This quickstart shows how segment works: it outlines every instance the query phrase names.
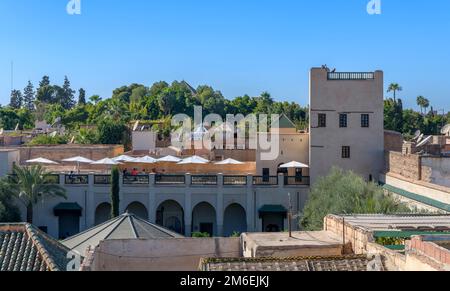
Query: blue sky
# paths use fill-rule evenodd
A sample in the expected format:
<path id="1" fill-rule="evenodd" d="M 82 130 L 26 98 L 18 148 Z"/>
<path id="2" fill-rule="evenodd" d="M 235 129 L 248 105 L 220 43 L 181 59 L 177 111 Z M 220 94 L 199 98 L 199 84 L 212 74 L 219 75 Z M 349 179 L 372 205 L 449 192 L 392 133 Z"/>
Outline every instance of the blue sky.
<path id="1" fill-rule="evenodd" d="M 369 15 L 366 11 L 367 0 L 114 0 L 81 0 L 81 15 L 67 15 L 66 8 L 67 0 L 0 0 L 0 104 L 9 103 L 10 81 L 10 62 L 15 61 L 14 87 L 22 89 L 29 78 L 36 85 L 44 74 L 49 75 L 54 83 L 62 83 L 64 75 L 68 75 L 74 88 L 84 87 L 89 95 L 97 94 L 108 98 L 114 88 L 134 82 L 149 85 L 156 81 L 186 80 L 194 86 L 208 84 L 221 91 L 229 98 L 245 94 L 256 96 L 267 89 L 277 100 L 295 101 L 305 106 L 308 102 L 308 68 L 325 64 L 340 71 L 369 71 L 380 69 L 385 70 L 385 83 L 398 82 L 405 88 L 401 95 L 407 106 L 416 108 L 415 99 L 419 94 L 429 98 L 436 109 L 450 111 L 450 1 L 446 0 L 381 0 L 382 15 Z"/>

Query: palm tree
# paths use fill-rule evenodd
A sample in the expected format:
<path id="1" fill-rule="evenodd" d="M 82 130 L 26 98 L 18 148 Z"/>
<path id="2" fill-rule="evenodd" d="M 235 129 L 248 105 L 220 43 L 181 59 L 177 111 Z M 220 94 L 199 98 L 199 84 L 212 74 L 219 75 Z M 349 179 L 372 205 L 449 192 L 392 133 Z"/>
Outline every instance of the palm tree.
<path id="1" fill-rule="evenodd" d="M 417 105 L 419 106 L 421 110 L 421 114 L 424 114 L 424 110 L 423 110 L 424 108 L 426 112 L 426 110 L 430 105 L 430 101 L 424 97 L 422 96 L 418 96 L 417 99 Z"/>
<path id="2" fill-rule="evenodd" d="M 15 178 L 9 182 L 9 189 L 25 206 L 27 210 L 27 222 L 31 224 L 33 223 L 33 208 L 38 202 L 47 197 L 62 197 L 66 199 L 66 190 L 59 185 L 53 185 L 48 182 L 51 174 L 45 170 L 42 166 L 38 165 L 39 166 L 23 167 L 14 166 L 14 170 Z"/>
<path id="3" fill-rule="evenodd" d="M 396 93 L 401 91 L 404 89 L 397 83 L 391 83 L 389 86 L 388 91 L 386 92 L 390 93 L 388 92 L 393 92 L 394 102 L 396 101 Z"/>

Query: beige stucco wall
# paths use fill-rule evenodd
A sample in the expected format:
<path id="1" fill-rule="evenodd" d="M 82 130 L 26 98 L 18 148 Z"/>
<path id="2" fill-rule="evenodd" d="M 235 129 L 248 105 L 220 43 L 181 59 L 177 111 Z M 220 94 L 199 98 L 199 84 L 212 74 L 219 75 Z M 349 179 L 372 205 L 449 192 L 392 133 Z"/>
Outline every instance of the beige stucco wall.
<path id="1" fill-rule="evenodd" d="M 385 174 L 387 175 L 381 175 L 381 181 L 387 184 L 410 192 L 442 202 L 450 205 L 450 188 L 440 186 L 420 181 L 408 179 L 396 174 L 390 173 Z"/>
<path id="2" fill-rule="evenodd" d="M 240 257 L 240 238 L 208 238 L 196 239 L 186 238 L 184 239 L 139 240 L 115 240 L 103 241 L 94 252 L 94 259 L 92 263 L 91 271 L 198 271 L 201 258 L 219 257 Z"/>
<path id="3" fill-rule="evenodd" d="M 373 80 L 353 80 L 349 81 L 341 80 L 327 80 L 327 69 L 313 68 L 310 73 L 310 155 L 311 177 L 313 183 L 321 176 L 327 175 L 332 166 L 338 166 L 343 169 L 352 170 L 369 180 L 369 174 L 376 180 L 383 167 L 384 138 L 383 107 L 383 98 L 384 94 L 383 83 L 383 71 L 375 71 Z M 348 128 L 339 128 L 339 113 L 348 113 Z M 323 113 L 327 115 L 327 128 L 318 128 L 318 113 Z M 370 128 L 361 128 L 361 114 L 370 114 Z M 342 159 L 342 146 L 351 146 L 351 159 Z"/>
<path id="4" fill-rule="evenodd" d="M 11 173 L 12 168 L 14 163 L 19 164 L 19 151 L 17 150 L 0 150 L 0 177 L 2 177 L 10 173 Z"/>
<path id="5" fill-rule="evenodd" d="M 256 154 L 256 175 L 263 175 L 263 168 L 270 168 L 270 175 L 277 176 L 278 165 L 296 161 L 309 165 L 309 133 L 299 133 L 294 130 L 286 130 L 280 129 L 277 139 L 279 140 L 279 144 L 278 157 L 273 160 L 261 160 L 261 154 L 262 150 L 258 147 Z M 304 177 L 309 175 L 309 169 L 305 169 L 303 173 Z M 293 171 L 289 175 L 294 176 Z"/>
<path id="6" fill-rule="evenodd" d="M 133 151 L 139 151 L 143 150 L 150 151 L 154 151 L 156 148 L 157 133 L 150 131 L 133 131 L 132 134 L 132 147 Z"/>
<path id="7" fill-rule="evenodd" d="M 440 157 L 422 157 L 422 179 L 423 181 L 447 187 L 450 187 L 450 158 Z"/>

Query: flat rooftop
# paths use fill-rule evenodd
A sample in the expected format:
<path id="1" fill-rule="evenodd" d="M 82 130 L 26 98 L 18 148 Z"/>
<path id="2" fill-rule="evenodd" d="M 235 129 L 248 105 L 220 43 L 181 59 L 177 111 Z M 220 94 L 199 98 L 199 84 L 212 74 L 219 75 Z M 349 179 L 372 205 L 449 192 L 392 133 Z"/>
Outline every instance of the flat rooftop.
<path id="1" fill-rule="evenodd" d="M 247 233 L 245 234 L 248 239 L 251 240 L 260 247 L 268 247 L 272 248 L 283 247 L 281 248 L 290 247 L 317 247 L 338 246 L 342 246 L 342 238 L 331 232 L 327 231 L 318 231 L 316 232 L 293 232 L 293 236 L 294 237 L 290 238 L 288 233 Z"/>
<path id="2" fill-rule="evenodd" d="M 450 215 L 440 215 L 442 216 L 434 215 L 351 215 L 345 216 L 334 215 L 330 216 L 342 220 L 344 217 L 347 224 L 364 228 L 368 230 L 376 231 L 389 230 L 414 229 L 420 230 L 421 228 L 441 230 L 448 228 L 450 231 Z"/>

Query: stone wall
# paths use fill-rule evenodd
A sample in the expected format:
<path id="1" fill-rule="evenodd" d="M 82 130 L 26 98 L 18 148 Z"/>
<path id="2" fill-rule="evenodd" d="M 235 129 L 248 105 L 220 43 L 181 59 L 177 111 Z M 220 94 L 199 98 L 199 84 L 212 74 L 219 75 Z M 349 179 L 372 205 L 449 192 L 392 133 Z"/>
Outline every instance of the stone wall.
<path id="1" fill-rule="evenodd" d="M 384 133 L 384 145 L 385 151 L 387 151 L 402 152 L 403 142 L 403 136 L 401 133 L 394 131 L 385 130 Z"/>
<path id="2" fill-rule="evenodd" d="M 405 155 L 400 152 L 393 152 L 391 151 L 386 153 L 385 157 L 386 161 L 385 166 L 385 171 L 388 172 L 400 175 L 406 178 L 416 180 L 421 180 L 421 156 L 413 154 L 411 155 Z"/>
<path id="3" fill-rule="evenodd" d="M 112 158 L 121 155 L 124 151 L 124 147 L 121 145 L 51 145 L 47 146 L 20 147 L 20 162 L 23 163 L 28 160 L 42 157 L 48 159 L 55 161 L 61 161 L 61 160 L 77 156 L 81 156 L 93 160 L 99 160 L 107 157 Z"/>
<path id="4" fill-rule="evenodd" d="M 109 240 L 101 242 L 94 252 L 94 258 L 90 266 L 84 266 L 84 268 L 94 271 L 198 271 L 201 258 L 226 258 L 241 257 L 240 238 L 203 238 L 199 239 L 191 238 L 183 238 L 181 239 L 132 240 Z"/>
<path id="5" fill-rule="evenodd" d="M 353 226 L 346 223 L 344 228 L 343 222 L 344 224 L 343 218 L 332 215 L 327 215 L 324 220 L 324 230 L 329 231 L 343 238 L 343 242 L 345 238 L 345 242 L 345 253 L 364 254 L 368 253 L 367 246 L 369 242 L 374 242 L 374 238 L 372 232 L 365 229 L 361 227 Z M 344 239 L 344 231 L 345 233 L 345 237 Z"/>
<path id="6" fill-rule="evenodd" d="M 450 236 L 430 237 L 417 236 L 406 242 L 406 250 L 411 258 L 408 262 L 406 271 L 411 270 L 431 270 L 450 271 L 450 250 L 446 248 L 439 245 L 440 241 L 444 242 L 449 245 Z"/>

